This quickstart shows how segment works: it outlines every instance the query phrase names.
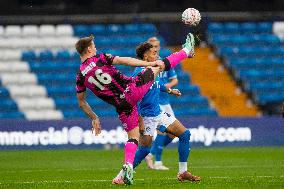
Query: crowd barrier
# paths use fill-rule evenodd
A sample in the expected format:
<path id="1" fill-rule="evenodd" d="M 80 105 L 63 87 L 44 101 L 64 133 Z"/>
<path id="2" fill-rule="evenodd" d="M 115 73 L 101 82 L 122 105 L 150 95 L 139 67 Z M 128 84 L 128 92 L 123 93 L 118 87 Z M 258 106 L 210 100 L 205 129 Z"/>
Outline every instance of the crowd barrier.
<path id="1" fill-rule="evenodd" d="M 122 127 L 118 119 L 109 118 L 101 119 L 102 129 L 102 133 L 98 136 L 92 135 L 90 119 L 79 119 L 55 121 L 37 121 L 15 120 L 0 120 L 0 150 L 11 149 L 91 149 L 121 147 L 127 141 L 127 136 Z M 250 118 L 224 118 L 216 117 L 214 118 L 184 118 L 179 120 L 191 131 L 191 143 L 193 147 L 239 146 L 284 146 L 284 119 L 276 117 Z M 171 145 L 172 147 L 177 145 L 178 139 L 175 139 Z"/>

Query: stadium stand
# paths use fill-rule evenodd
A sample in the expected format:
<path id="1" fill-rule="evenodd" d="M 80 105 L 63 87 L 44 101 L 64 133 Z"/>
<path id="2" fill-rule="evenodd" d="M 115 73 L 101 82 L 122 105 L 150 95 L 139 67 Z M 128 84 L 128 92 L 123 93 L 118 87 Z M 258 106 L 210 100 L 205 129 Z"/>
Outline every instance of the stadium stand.
<path id="1" fill-rule="evenodd" d="M 217 53 L 224 58 L 224 63 L 230 70 L 236 80 L 240 83 L 242 87 L 260 107 L 268 107 L 275 106 L 275 104 L 280 104 L 284 99 L 283 87 L 284 85 L 284 43 L 280 40 L 283 35 L 283 22 L 242 22 L 244 23 L 233 22 L 225 23 L 217 22 L 215 23 L 210 23 L 208 27 L 208 39 L 211 44 L 215 45 Z M 278 113 L 272 110 L 267 112 L 269 114 Z"/>
<path id="2" fill-rule="evenodd" d="M 9 25 L 5 27 L 0 27 L 0 45 L 2 57 L 0 66 L 2 86 L 1 91 L 4 95 L 0 97 L 6 99 L 5 103 L 10 103 L 9 108 L 12 110 L 2 112 L 1 116 L 8 118 L 18 117 L 32 120 L 37 119 L 60 119 L 64 118 L 86 117 L 78 107 L 74 86 L 76 73 L 79 66 L 79 56 L 74 50 L 74 45 L 78 37 L 95 34 L 95 42 L 99 52 L 107 52 L 115 55 L 135 57 L 135 46 L 153 36 L 157 36 L 157 30 L 154 24 L 97 24 L 95 25 L 29 25 L 19 26 L 13 25 Z M 180 82 L 179 87 L 185 95 L 181 98 L 172 98 L 173 107 L 176 109 L 176 116 L 217 116 L 216 110 L 211 109 L 207 98 L 200 95 L 200 90 L 198 86 L 190 84 L 190 75 L 183 71 L 180 66 L 177 68 Z M 91 97 L 87 100 L 99 115 L 109 117 L 116 116 L 114 109 L 99 99 Z M 130 76 L 134 68 L 123 66 L 118 66 L 123 73 Z M 170 54 L 170 50 L 163 48 L 160 54 L 163 58 Z M 159 37 L 163 47 L 165 44 L 164 38 Z M 2 103 L 0 107 L 4 109 L 5 104 Z"/>

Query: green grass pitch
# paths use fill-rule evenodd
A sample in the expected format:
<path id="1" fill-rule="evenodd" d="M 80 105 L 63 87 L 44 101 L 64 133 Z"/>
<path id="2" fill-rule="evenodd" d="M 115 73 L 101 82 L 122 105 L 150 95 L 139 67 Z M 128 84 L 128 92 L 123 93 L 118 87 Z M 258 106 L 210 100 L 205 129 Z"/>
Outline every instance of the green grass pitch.
<path id="1" fill-rule="evenodd" d="M 195 148 L 191 151 L 189 163 L 189 170 L 202 177 L 202 181 L 198 183 L 186 182 L 179 182 L 176 177 L 178 166 L 178 158 L 177 149 L 173 148 L 164 150 L 163 163 L 169 167 L 170 171 L 162 171 L 148 170 L 144 161 L 136 170 L 134 177 L 134 184 L 130 186 L 116 186 L 111 184 L 111 180 L 118 172 L 122 166 L 123 158 L 123 150 L 61 150 L 19 151 L 0 151 L 0 188 L 72 188 L 76 189 L 81 188 L 131 188 L 156 189 L 165 188 L 169 189 L 174 188 L 214 188 L 218 189 L 233 188 L 284 188 L 284 147 L 256 147 L 246 148 L 238 147 L 232 148 Z"/>

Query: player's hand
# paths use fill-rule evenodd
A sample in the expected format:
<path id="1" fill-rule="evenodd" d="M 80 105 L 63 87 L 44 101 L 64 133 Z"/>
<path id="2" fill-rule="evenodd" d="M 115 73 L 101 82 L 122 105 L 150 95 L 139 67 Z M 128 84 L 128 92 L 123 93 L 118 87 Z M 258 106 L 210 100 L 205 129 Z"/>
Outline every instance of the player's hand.
<path id="1" fill-rule="evenodd" d="M 92 133 L 96 133 L 95 134 L 97 137 L 101 132 L 101 126 L 99 118 L 97 116 L 97 118 L 92 120 L 92 125 L 93 129 L 92 127 Z"/>
<path id="2" fill-rule="evenodd" d="M 158 61 L 154 61 L 156 62 L 156 66 L 160 67 L 161 70 L 164 70 L 165 69 L 165 65 L 163 61 L 161 60 L 156 60 Z"/>
<path id="3" fill-rule="evenodd" d="M 182 95 L 180 91 L 177 89 L 172 89 L 171 94 L 177 96 L 181 96 Z"/>

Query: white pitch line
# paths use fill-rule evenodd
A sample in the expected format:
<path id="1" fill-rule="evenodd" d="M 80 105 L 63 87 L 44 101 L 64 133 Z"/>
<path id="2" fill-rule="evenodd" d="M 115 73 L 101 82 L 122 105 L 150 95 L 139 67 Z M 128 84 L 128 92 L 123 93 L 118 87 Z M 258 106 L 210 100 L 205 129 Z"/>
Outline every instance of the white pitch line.
<path id="1" fill-rule="evenodd" d="M 100 180 L 90 179 L 84 179 L 80 180 L 52 180 L 34 181 L 24 181 L 6 182 L 0 182 L 0 185 L 7 184 L 37 184 L 54 183 L 77 183 L 84 182 L 82 183 L 93 182 L 107 182 L 111 183 L 111 180 L 99 179 Z M 259 175 L 257 176 L 251 176 L 237 177 L 240 178 L 283 178 L 284 176 L 284 175 L 275 176 L 267 175 Z M 177 178 L 169 178 L 165 177 L 167 178 L 152 178 L 138 179 L 134 179 L 134 181 L 138 181 L 155 180 L 177 180 Z M 211 177 L 205 177 L 203 178 L 216 179 L 232 179 L 236 177 L 224 176 L 213 176 Z"/>
<path id="2" fill-rule="evenodd" d="M 56 172 L 75 171 L 86 171 L 105 170 L 113 170 L 117 171 L 121 169 L 119 168 L 103 168 L 85 169 L 76 168 L 74 169 L 51 169 L 53 170 L 45 169 L 40 169 L 14 170 L 0 170 L 0 174 L 3 173 L 16 173 L 23 172 L 21 173 L 39 172 L 56 171 Z M 212 169 L 229 168 L 273 168 L 276 166 L 262 165 L 217 165 L 215 166 L 189 166 L 191 170 L 191 168 L 196 169 Z M 138 168 L 141 170 L 150 170 L 147 168 Z M 277 167 L 284 167 L 284 165 L 277 165 Z M 169 168 L 175 169 L 175 167 L 171 167 Z"/>

